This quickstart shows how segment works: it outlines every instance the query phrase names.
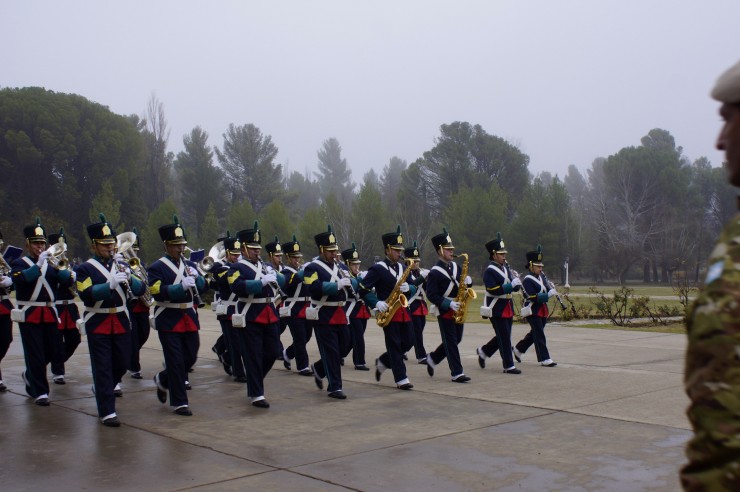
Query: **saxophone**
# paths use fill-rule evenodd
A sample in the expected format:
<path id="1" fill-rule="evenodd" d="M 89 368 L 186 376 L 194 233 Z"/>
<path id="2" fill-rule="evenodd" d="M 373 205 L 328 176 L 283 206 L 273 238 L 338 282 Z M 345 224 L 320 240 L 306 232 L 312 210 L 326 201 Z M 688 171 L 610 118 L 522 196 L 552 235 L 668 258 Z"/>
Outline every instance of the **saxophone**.
<path id="1" fill-rule="evenodd" d="M 464 253 L 459 255 L 454 255 L 454 257 L 463 257 L 463 263 L 460 274 L 461 281 L 455 301 L 460 304 L 459 310 L 455 312 L 454 317 L 455 324 L 464 324 L 467 316 L 467 306 L 469 299 L 473 298 L 473 299 L 477 298 L 477 293 L 472 288 L 464 287 L 464 281 L 468 274 L 468 269 L 469 259 L 468 254 Z"/>
<path id="2" fill-rule="evenodd" d="M 388 326 L 397 310 L 401 307 L 407 307 L 408 303 L 406 296 L 400 291 L 401 285 L 406 282 L 407 278 L 411 271 L 410 264 L 410 260 L 404 260 L 407 266 L 391 292 L 385 301 L 389 307 L 385 312 L 377 312 L 376 319 L 378 326 L 383 327 Z"/>

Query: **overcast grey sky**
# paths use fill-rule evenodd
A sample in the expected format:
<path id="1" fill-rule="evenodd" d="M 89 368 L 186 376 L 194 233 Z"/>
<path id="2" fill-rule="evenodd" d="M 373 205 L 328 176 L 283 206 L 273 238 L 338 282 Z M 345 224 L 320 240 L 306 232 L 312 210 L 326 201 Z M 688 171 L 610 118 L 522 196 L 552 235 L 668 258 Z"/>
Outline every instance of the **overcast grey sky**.
<path id="1" fill-rule="evenodd" d="M 489 133 L 505 138 L 528 154 L 533 175 L 545 170 L 564 176 L 571 163 L 584 172 L 596 158 L 635 144 L 652 128 L 668 129 L 691 160 L 705 155 L 718 167 L 723 157 L 713 146 L 720 123 L 716 104 L 707 95 L 719 73 L 740 59 L 740 1 L 637 0 L 387 1 L 316 0 L 268 1 L 108 1 L 3 0 L 0 41 L 3 51 L 0 78 L 1 87 L 41 86 L 58 92 L 77 93 L 120 114 L 143 114 L 152 92 L 163 102 L 170 129 L 169 149 L 182 151 L 182 137 L 198 124 L 209 133 L 209 144 L 221 147 L 227 125 L 254 123 L 279 147 L 277 162 L 297 171 L 316 170 L 317 151 L 330 136 L 338 139 L 357 183 L 371 167 L 380 171 L 394 155 L 411 163 L 433 146 L 441 124 L 462 121 L 479 124 Z"/>

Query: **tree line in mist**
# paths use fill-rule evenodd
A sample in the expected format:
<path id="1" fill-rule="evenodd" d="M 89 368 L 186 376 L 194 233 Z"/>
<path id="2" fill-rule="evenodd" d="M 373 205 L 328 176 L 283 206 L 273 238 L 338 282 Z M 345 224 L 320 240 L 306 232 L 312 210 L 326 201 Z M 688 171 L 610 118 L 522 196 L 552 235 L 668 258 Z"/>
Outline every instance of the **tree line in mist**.
<path id="1" fill-rule="evenodd" d="M 667 129 L 650 129 L 637 146 L 623 148 L 604 158 L 595 159 L 584 175 L 572 164 L 563 178 L 547 172 L 534 176 L 528 171 L 529 157 L 512 144 L 467 121 L 442 124 L 434 146 L 410 164 L 394 155 L 356 182 L 337 139 L 328 137 L 305 163 L 319 169 L 313 173 L 288 172 L 276 160 L 279 146 L 254 123 L 230 124 L 217 145 L 199 126 L 183 137 L 183 150 L 175 154 L 168 150 L 169 129 L 163 104 L 152 96 L 144 116 L 113 114 L 107 107 L 77 95 L 57 93 L 40 88 L 0 89 L 0 226 L 6 243 L 23 247 L 22 228 L 39 215 L 49 234 L 63 227 L 68 237 L 70 256 L 85 259 L 90 255 L 85 227 L 103 212 L 119 233 L 136 227 L 141 238 L 143 259 L 148 263 L 163 254 L 157 228 L 178 215 L 193 249 L 210 248 L 222 234 L 251 227 L 258 219 L 265 243 L 277 237 L 285 243 L 295 235 L 309 258 L 316 252 L 313 236 L 332 224 L 342 250 L 355 243 L 365 264 L 383 255 L 381 235 L 401 225 L 407 247 L 416 241 L 427 266 L 437 259 L 429 238 L 447 228 L 459 252 L 470 253 L 472 274 L 480 273 L 489 260 L 483 244 L 502 233 L 513 269 L 523 271 L 525 253 L 541 243 L 549 276 L 559 280 L 562 263 L 568 258 L 571 281 L 596 282 L 639 278 L 646 282 L 669 282 L 676 271 L 696 281 L 720 228 L 736 212 L 735 191 L 726 182 L 723 168 L 714 168 L 705 156 L 690 162 Z"/>

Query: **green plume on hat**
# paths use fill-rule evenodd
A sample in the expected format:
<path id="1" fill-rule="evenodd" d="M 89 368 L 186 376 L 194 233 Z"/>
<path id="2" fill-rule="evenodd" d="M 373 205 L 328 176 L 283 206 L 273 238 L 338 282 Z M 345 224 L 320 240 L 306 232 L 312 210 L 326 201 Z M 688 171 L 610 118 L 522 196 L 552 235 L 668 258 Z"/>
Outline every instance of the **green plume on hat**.
<path id="1" fill-rule="evenodd" d="M 99 213 L 99 217 L 101 221 L 101 222 L 106 223 L 107 221 L 105 215 L 103 213 Z"/>
<path id="2" fill-rule="evenodd" d="M 257 220 L 255 220 L 254 223 L 253 227 L 254 229 L 258 229 L 259 228 L 259 224 Z"/>
<path id="3" fill-rule="evenodd" d="M 178 216 L 175 213 L 173 216 L 173 223 L 177 225 L 181 224 L 180 223 Z"/>
<path id="4" fill-rule="evenodd" d="M 351 245 L 353 250 L 356 250 L 356 246 L 354 242 L 352 242 Z"/>
<path id="5" fill-rule="evenodd" d="M 332 228 L 331 224 L 328 224 L 327 227 L 327 232 L 332 233 Z"/>
<path id="6" fill-rule="evenodd" d="M 399 223 L 397 226 L 397 234 L 401 234 L 401 226 Z"/>
<path id="7" fill-rule="evenodd" d="M 293 242 L 297 242 L 297 239 L 295 234 L 292 235 L 292 240 Z"/>
<path id="8" fill-rule="evenodd" d="M 42 225 L 40 223 L 40 217 L 37 216 L 35 219 L 36 221 L 36 225 L 38 226 Z"/>
<path id="9" fill-rule="evenodd" d="M 279 239 L 277 235 L 275 235 L 274 238 L 274 242 L 277 243 L 279 242 Z"/>
<path id="10" fill-rule="evenodd" d="M 500 232 L 497 232 L 497 240 L 500 241 L 502 240 L 502 236 Z"/>
<path id="11" fill-rule="evenodd" d="M 541 253 L 542 251 L 541 245 L 539 243 L 537 246 L 537 253 Z"/>

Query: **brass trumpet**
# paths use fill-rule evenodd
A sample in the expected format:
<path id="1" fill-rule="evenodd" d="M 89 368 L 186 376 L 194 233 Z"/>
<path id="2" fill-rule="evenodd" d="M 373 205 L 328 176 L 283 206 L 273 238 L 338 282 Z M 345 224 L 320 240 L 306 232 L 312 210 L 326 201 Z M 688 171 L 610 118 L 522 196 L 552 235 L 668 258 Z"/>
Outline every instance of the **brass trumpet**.
<path id="1" fill-rule="evenodd" d="M 60 238 L 59 242 L 48 247 L 46 251 L 49 255 L 47 258 L 47 262 L 54 268 L 58 270 L 65 270 L 69 268 L 69 262 L 66 256 L 67 246 L 63 239 Z"/>
<path id="2" fill-rule="evenodd" d="M 148 277 L 145 269 L 142 267 L 140 258 L 137 255 L 133 247 L 137 240 L 136 234 L 132 232 L 126 232 L 116 236 L 116 251 L 122 255 L 132 272 L 144 282 L 146 289 L 144 293 L 141 297 L 141 301 L 148 307 L 153 304 L 153 299 L 148 284 Z M 127 293 L 127 298 L 133 298 Z M 130 292 L 129 288 L 127 292 Z"/>

